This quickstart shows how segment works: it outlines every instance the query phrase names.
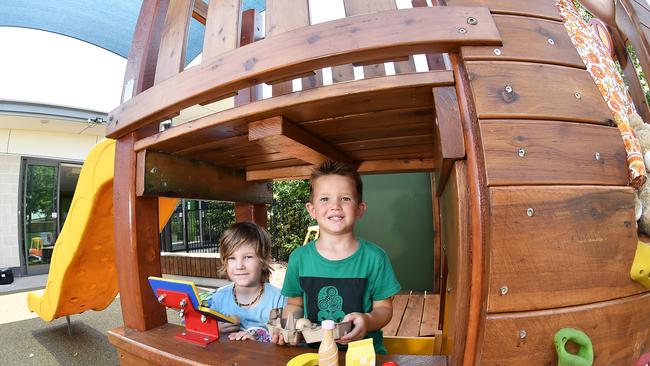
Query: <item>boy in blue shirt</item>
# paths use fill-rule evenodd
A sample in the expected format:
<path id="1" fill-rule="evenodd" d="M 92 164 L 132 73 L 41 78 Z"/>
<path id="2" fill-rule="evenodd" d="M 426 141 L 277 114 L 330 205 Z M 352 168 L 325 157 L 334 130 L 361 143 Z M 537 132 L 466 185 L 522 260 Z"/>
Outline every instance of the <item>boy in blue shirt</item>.
<path id="1" fill-rule="evenodd" d="M 266 342 L 270 342 L 270 336 L 266 327 L 271 309 L 284 307 L 287 299 L 280 294 L 280 290 L 269 283 L 271 255 L 271 240 L 266 230 L 254 223 L 248 222 L 241 222 L 232 225 L 220 238 L 220 256 L 222 263 L 222 270 L 225 270 L 229 278 L 233 283 L 218 289 L 210 301 L 210 308 L 222 313 L 230 315 L 236 315 L 240 320 L 239 324 L 219 323 L 219 332 L 228 333 L 229 340 L 244 340 L 248 339 Z"/>
<path id="2" fill-rule="evenodd" d="M 362 181 L 356 170 L 350 165 L 338 162 L 327 161 L 315 170 L 310 177 L 311 200 L 306 204 L 308 212 L 319 224 L 320 238 L 294 250 L 290 257 L 282 291 L 289 299 L 283 312 L 303 311 L 305 317 L 317 324 L 327 319 L 337 322 L 353 322 L 353 329 L 337 341 L 342 344 L 366 338 L 373 338 L 376 353 L 386 353 L 381 330 L 392 318 L 392 298 L 401 289 L 385 251 L 374 243 L 355 237 L 353 230 L 356 220 L 364 214 L 366 206 L 362 199 Z M 274 336 L 272 342 L 282 345 L 286 342 L 280 336 Z"/>

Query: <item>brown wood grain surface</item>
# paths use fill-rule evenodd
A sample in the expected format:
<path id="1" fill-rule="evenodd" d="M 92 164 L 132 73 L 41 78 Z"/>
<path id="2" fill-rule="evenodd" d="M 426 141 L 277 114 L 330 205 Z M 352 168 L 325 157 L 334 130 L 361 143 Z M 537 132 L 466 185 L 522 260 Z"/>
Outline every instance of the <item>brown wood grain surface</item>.
<path id="1" fill-rule="evenodd" d="M 441 242 L 443 250 L 447 258 L 448 273 L 445 291 L 446 295 L 441 350 L 450 357 L 450 366 L 462 364 L 466 338 L 469 304 L 471 273 L 469 231 L 469 196 L 466 173 L 466 165 L 464 160 L 456 161 L 448 183 L 444 190 L 440 199 L 441 221 Z"/>
<path id="2" fill-rule="evenodd" d="M 253 141 L 258 144 L 267 146 L 278 151 L 311 164 L 319 165 L 327 160 L 335 160 L 354 164 L 354 162 L 344 153 L 333 145 L 312 134 L 304 129 L 279 116 L 249 123 L 249 141 Z"/>
<path id="3" fill-rule="evenodd" d="M 209 59 L 215 56 L 234 49 L 239 46 L 239 32 L 241 21 L 241 15 L 240 0 L 224 0 L 222 1 L 211 1 L 208 5 L 202 56 L 202 59 Z"/>
<path id="4" fill-rule="evenodd" d="M 123 102 L 149 88 L 153 85 L 161 36 L 169 1 L 144 0 L 141 9 L 136 26 L 131 46 L 127 63 L 122 91 L 121 101 Z"/>
<path id="5" fill-rule="evenodd" d="M 409 300 L 409 293 L 400 293 L 394 296 L 392 304 L 393 312 L 390 322 L 382 329 L 384 336 L 396 336 L 402 322 L 403 317 Z"/>
<path id="6" fill-rule="evenodd" d="M 193 0 L 193 5 L 192 18 L 193 18 L 199 22 L 204 25 L 206 24 L 206 19 L 208 16 L 208 4 L 207 4 L 202 0 L 195 0 L 194 2 Z"/>
<path id="7" fill-rule="evenodd" d="M 636 16 L 632 6 L 628 0 L 616 1 L 616 26 L 621 35 L 621 39 L 620 43 L 628 44 L 633 47 L 642 69 L 646 74 L 650 73 L 650 46 L 648 42 L 647 32 L 644 32 Z M 620 50 L 623 46 L 618 46 L 617 55 L 622 66 L 625 78 L 630 86 L 629 91 L 640 114 L 646 122 L 650 120 L 650 110 L 642 88 L 640 86 L 637 73 L 630 56 L 626 50 Z M 619 39 L 616 33 L 614 39 Z"/>
<path id="8" fill-rule="evenodd" d="M 289 360 L 298 355 L 305 353 L 316 353 L 318 350 L 301 347 L 283 347 L 268 343 L 239 341 L 229 341 L 227 337 L 223 337 L 204 348 L 175 339 L 175 335 L 181 332 L 182 328 L 172 324 L 167 324 L 147 332 L 139 332 L 123 328 L 116 328 L 109 331 L 108 337 L 110 342 L 117 347 L 120 352 L 124 352 L 137 357 L 137 361 L 144 360 L 150 364 L 171 365 L 226 365 L 231 366 L 235 364 L 243 366 L 248 365 L 285 366 Z M 402 366 L 447 366 L 446 356 L 380 355 L 376 355 L 378 366 L 387 361 L 393 361 Z M 339 365 L 345 365 L 345 352 L 339 352 Z"/>
<path id="9" fill-rule="evenodd" d="M 526 311 L 584 304 L 627 296 L 644 291 L 643 287 L 629 279 L 629 267 L 634 257 L 637 242 L 634 208 L 634 190 L 627 187 L 564 186 L 492 187 L 490 200 L 492 220 L 489 248 L 490 254 L 488 304 L 488 312 Z M 501 292 L 503 287 L 507 287 L 506 295 Z"/>
<path id="10" fill-rule="evenodd" d="M 397 336 L 406 337 L 416 337 L 420 335 L 419 332 L 422 321 L 424 302 L 424 295 L 420 293 L 411 293 L 409 296 L 409 300 L 406 307 L 403 318 L 397 333 Z"/>
<path id="11" fill-rule="evenodd" d="M 136 190 L 138 196 L 156 196 L 203 199 L 237 202 L 262 203 L 270 203 L 272 199 L 272 189 L 265 183 L 254 183 L 246 181 L 244 172 L 240 170 L 234 170 L 216 166 L 199 161 L 195 161 L 153 151 L 140 151 L 137 158 L 138 162 L 138 168 L 136 174 Z"/>
<path id="12" fill-rule="evenodd" d="M 445 87 L 443 88 L 433 88 L 433 94 L 436 128 L 434 131 L 434 158 L 436 166 L 440 167 L 440 173 L 437 180 L 436 195 L 440 194 L 449 177 L 454 161 L 465 157 L 465 148 L 463 131 L 455 87 Z"/>
<path id="13" fill-rule="evenodd" d="M 185 60 L 186 46 L 190 21 L 193 7 L 193 0 L 176 0 L 170 1 L 162 36 L 159 52 L 155 78 L 155 85 L 178 74 L 183 68 L 185 64 Z"/>
<path id="14" fill-rule="evenodd" d="M 166 314 L 154 297 L 150 295 L 150 287 L 147 276 L 161 276 L 160 257 L 160 244 L 158 218 L 158 197 L 137 197 L 135 188 L 136 166 L 136 157 L 133 147 L 136 137 L 134 132 L 116 141 L 115 156 L 114 192 L 113 198 L 115 244 L 115 259 L 123 321 L 126 327 L 142 330 L 151 329 L 167 322 Z"/>
<path id="15" fill-rule="evenodd" d="M 173 152 L 213 141 L 247 133 L 246 123 L 275 116 L 282 115 L 296 123 L 359 113 L 368 113 L 400 108 L 431 107 L 431 86 L 447 86 L 453 84 L 453 77 L 450 71 L 435 71 L 425 73 L 397 75 L 345 83 L 339 83 L 288 95 L 263 100 L 209 115 L 162 132 L 154 136 L 138 141 L 136 149 L 140 150 L 150 148 L 165 152 Z"/>
<path id="16" fill-rule="evenodd" d="M 552 121 L 510 120 L 482 120 L 480 124 L 485 160 L 488 185 L 567 184 L 628 185 L 626 155 L 620 134 L 616 128 L 588 124 Z"/>
<path id="17" fill-rule="evenodd" d="M 542 311 L 489 315 L 485 329 L 485 340 L 480 361 L 481 365 L 517 366 L 522 365 L 538 366 L 556 364 L 557 358 L 553 345 L 553 335 L 562 328 L 569 327 L 578 329 L 586 333 L 593 344 L 594 356 L 593 366 L 633 365 L 641 355 L 650 351 L 650 319 L 647 315 L 647 305 L 650 300 L 650 292 L 621 299 L 581 306 Z M 521 337 L 521 330 L 525 331 L 525 337 Z M 598 276 L 599 281 L 604 276 Z"/>
<path id="18" fill-rule="evenodd" d="M 425 290 L 424 299 L 424 304 L 422 316 L 422 321 L 420 325 L 419 336 L 431 336 L 435 335 L 440 334 L 439 328 L 440 298 L 440 294 L 427 293 Z"/>
<path id="19" fill-rule="evenodd" d="M 417 172 L 431 171 L 435 168 L 432 159 L 416 158 L 418 159 L 398 159 L 376 160 L 364 161 L 360 163 L 358 170 L 361 174 L 380 173 Z M 297 166 L 294 165 L 285 167 L 273 169 L 273 168 L 260 167 L 256 169 L 247 170 L 247 179 L 253 181 L 257 180 L 280 179 L 308 179 L 314 166 L 310 165 Z"/>
<path id="20" fill-rule="evenodd" d="M 481 152 L 482 148 L 476 106 L 476 101 L 471 94 L 470 80 L 471 76 L 464 61 L 458 54 L 449 54 L 456 84 L 457 94 L 465 138 L 466 156 L 466 177 L 468 193 L 468 205 L 469 225 L 463 228 L 468 230 L 471 276 L 471 283 L 480 285 L 471 286 L 469 290 L 469 302 L 467 310 L 467 327 L 465 331 L 465 341 L 461 357 L 460 352 L 453 362 L 462 362 L 466 365 L 475 365 L 478 354 L 478 345 L 481 340 L 482 333 L 481 329 L 485 319 L 484 303 L 486 287 L 486 266 L 487 261 L 485 249 L 488 238 L 489 216 L 487 182 L 485 175 L 485 163 Z"/>
<path id="21" fill-rule="evenodd" d="M 585 70 L 560 66 L 517 62 L 476 61 L 467 63 L 472 92 L 476 105 L 478 117 L 482 119 L 513 118 L 566 120 L 602 124 L 606 124 L 613 118 L 605 102 L 588 72 Z"/>
<path id="22" fill-rule="evenodd" d="M 124 103 L 110 113 L 107 127 L 108 137 L 114 138 L 145 125 L 162 120 L 186 107 L 212 100 L 257 83 L 303 73 L 330 65 L 427 52 L 444 52 L 457 49 L 461 46 L 500 44 L 500 37 L 489 13 L 485 8 L 463 7 L 433 7 L 382 12 L 354 17 L 354 21 L 343 19 L 301 28 L 236 49 L 208 60 L 165 81 Z M 466 33 L 458 33 L 458 24 L 464 24 L 468 15 L 481 20 Z M 432 22 L 437 24 L 437 32 L 427 32 Z M 335 42 L 339 39 L 347 39 L 345 43 Z"/>
<path id="23" fill-rule="evenodd" d="M 510 0 L 445 0 L 447 6 L 485 6 L 489 8 L 493 14 L 508 14 L 528 16 L 563 21 L 553 0 L 528 0 L 524 1 Z"/>
<path id="24" fill-rule="evenodd" d="M 341 143 L 353 141 L 398 137 L 403 135 L 405 131 L 413 135 L 432 135 L 434 128 L 432 122 L 432 109 L 429 104 L 422 107 L 393 109 L 373 112 L 358 113 L 351 115 L 307 121 L 299 125 L 314 134 L 334 143 Z"/>
<path id="25" fill-rule="evenodd" d="M 495 15 L 494 20 L 502 37 L 503 47 L 462 47 L 461 52 L 464 60 L 503 60 L 556 64 L 585 69 L 585 65 L 572 43 L 562 23 L 543 19 L 518 16 L 502 15 Z"/>
<path id="26" fill-rule="evenodd" d="M 266 4 L 265 33 L 265 37 L 272 37 L 285 32 L 302 27 L 308 26 L 310 24 L 308 0 L 268 0 Z M 276 96 L 293 92 L 293 88 L 292 81 L 290 80 L 272 85 L 272 95 Z M 304 89 L 307 89 L 310 84 L 307 78 L 300 79 Z M 322 78 L 320 83 L 322 86 Z"/>

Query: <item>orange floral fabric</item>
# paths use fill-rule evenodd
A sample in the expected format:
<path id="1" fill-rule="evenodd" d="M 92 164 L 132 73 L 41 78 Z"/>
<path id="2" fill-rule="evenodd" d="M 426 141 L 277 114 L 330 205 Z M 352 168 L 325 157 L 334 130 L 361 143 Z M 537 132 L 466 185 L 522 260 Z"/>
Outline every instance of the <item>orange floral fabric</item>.
<path id="1" fill-rule="evenodd" d="M 621 134 L 627 155 L 628 173 L 631 185 L 637 188 L 643 185 L 647 178 L 641 147 L 630 125 L 628 116 L 636 111 L 634 105 L 623 81 L 616 68 L 613 60 L 598 37 L 579 14 L 572 1 L 568 0 L 558 0 L 556 3 L 563 18 L 565 27 L 571 39 L 579 54 L 585 63 L 600 92 L 612 113 L 615 121 Z"/>

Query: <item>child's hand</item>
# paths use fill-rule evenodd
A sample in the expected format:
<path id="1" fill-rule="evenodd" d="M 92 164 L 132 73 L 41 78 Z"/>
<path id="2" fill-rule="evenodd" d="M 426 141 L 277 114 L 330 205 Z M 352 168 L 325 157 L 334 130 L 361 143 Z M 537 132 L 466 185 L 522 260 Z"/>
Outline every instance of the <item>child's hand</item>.
<path id="1" fill-rule="evenodd" d="M 367 314 L 356 312 L 347 314 L 343 319 L 343 322 L 348 322 L 348 321 L 353 323 L 353 327 L 351 331 L 337 340 L 337 343 L 346 344 L 350 342 L 359 340 L 364 339 L 367 333 L 369 319 Z"/>
<path id="2" fill-rule="evenodd" d="M 239 332 L 232 333 L 228 336 L 230 340 L 238 340 L 236 341 L 245 340 L 255 340 L 255 338 L 247 331 L 237 331 Z"/>
<path id="3" fill-rule="evenodd" d="M 218 324 L 220 334 L 221 333 L 227 333 L 238 332 L 240 329 L 240 325 L 239 323 L 235 324 L 224 322 L 219 321 Z"/>
<path id="4" fill-rule="evenodd" d="M 295 346 L 298 344 L 295 342 L 286 342 L 283 337 L 282 334 L 278 333 L 274 334 L 273 334 L 271 338 L 271 343 L 273 343 L 281 346 L 288 345 Z"/>

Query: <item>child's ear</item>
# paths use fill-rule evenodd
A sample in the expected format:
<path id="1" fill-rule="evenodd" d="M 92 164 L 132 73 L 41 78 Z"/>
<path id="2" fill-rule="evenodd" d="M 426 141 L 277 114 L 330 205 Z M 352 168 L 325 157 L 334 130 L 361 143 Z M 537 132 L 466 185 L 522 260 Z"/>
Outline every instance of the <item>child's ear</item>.
<path id="1" fill-rule="evenodd" d="M 357 217 L 360 218 L 364 215 L 367 208 L 367 207 L 365 203 L 366 202 L 362 202 L 358 204 L 357 213 Z"/>
<path id="2" fill-rule="evenodd" d="M 311 202 L 307 202 L 306 205 L 307 210 L 312 219 L 316 219 L 314 207 L 312 203 Z"/>

